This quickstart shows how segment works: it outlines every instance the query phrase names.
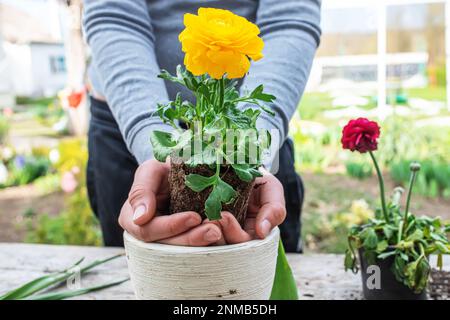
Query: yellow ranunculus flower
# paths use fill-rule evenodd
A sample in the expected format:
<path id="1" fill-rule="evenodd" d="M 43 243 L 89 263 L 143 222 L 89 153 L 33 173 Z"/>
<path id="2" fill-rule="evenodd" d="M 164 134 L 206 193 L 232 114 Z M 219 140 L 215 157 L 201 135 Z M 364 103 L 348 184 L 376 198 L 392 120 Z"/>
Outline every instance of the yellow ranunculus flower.
<path id="1" fill-rule="evenodd" d="M 220 78 L 226 73 L 229 78 L 241 78 L 246 74 L 250 66 L 250 59 L 257 61 L 263 57 L 262 52 L 264 44 L 262 40 L 259 36 L 260 31 L 258 27 L 244 18 L 226 10 L 210 8 L 200 8 L 197 15 L 187 13 L 184 16 L 184 21 L 185 29 L 179 34 L 179 39 L 182 44 L 182 49 L 185 54 L 184 64 L 189 71 L 198 76 L 207 73 L 212 77 L 216 79 Z"/>

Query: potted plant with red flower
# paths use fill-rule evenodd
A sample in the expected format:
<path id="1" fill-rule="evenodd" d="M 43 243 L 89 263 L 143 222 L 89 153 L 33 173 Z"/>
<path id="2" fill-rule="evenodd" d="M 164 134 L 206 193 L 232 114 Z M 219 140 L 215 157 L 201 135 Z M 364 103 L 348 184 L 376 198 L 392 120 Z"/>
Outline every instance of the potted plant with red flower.
<path id="1" fill-rule="evenodd" d="M 420 163 L 411 163 L 410 167 L 411 173 L 405 209 L 400 208 L 399 202 L 403 192 L 402 188 L 395 189 L 389 202 L 386 201 L 383 176 L 374 154 L 378 146 L 378 139 L 380 135 L 380 127 L 376 122 L 363 118 L 350 121 L 343 129 L 341 141 L 343 148 L 362 153 L 369 153 L 377 173 L 380 190 L 381 207 L 376 210 L 375 218 L 369 220 L 366 224 L 354 226 L 350 229 L 348 236 L 348 246 L 345 256 L 345 270 L 349 269 L 356 273 L 360 267 L 362 276 L 363 293 L 366 299 L 426 299 L 426 289 L 431 268 L 429 258 L 431 254 L 437 254 L 437 266 L 442 269 L 442 255 L 450 253 L 450 243 L 446 235 L 450 232 L 450 225 L 445 225 L 439 217 L 433 218 L 425 216 L 417 217 L 409 212 L 411 197 L 415 180 L 420 169 Z"/>

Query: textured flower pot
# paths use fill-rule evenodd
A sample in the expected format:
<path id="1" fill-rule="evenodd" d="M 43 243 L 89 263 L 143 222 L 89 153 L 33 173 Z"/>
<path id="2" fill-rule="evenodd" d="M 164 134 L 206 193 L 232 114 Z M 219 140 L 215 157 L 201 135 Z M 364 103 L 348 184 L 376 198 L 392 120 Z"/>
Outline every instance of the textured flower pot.
<path id="1" fill-rule="evenodd" d="M 124 240 L 128 266 L 131 280 L 137 299 L 253 299 L 260 300 L 269 299 L 275 274 L 279 236 L 279 229 L 275 228 L 266 238 L 233 245 L 201 247 L 193 247 L 177 246 L 154 243 L 145 243 L 136 239 L 126 232 L 124 234 Z"/>
<path id="2" fill-rule="evenodd" d="M 380 273 L 380 289 L 372 289 L 368 287 L 368 278 L 374 274 L 372 273 L 367 273 L 367 269 L 370 265 L 365 258 L 361 248 L 359 251 L 359 258 L 361 269 L 363 293 L 365 299 L 370 300 L 426 300 L 427 298 L 426 290 L 425 290 L 418 294 L 414 293 L 411 289 L 396 279 L 395 276 L 391 270 L 391 267 L 394 262 L 394 257 L 389 257 L 383 260 L 377 258 L 375 265 L 379 267 Z"/>

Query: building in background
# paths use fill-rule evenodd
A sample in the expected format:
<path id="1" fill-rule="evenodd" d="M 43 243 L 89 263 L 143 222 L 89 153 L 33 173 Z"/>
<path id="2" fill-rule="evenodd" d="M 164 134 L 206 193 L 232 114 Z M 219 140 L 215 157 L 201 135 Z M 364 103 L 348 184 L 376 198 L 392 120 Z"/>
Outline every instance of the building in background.
<path id="1" fill-rule="evenodd" d="M 3 73 L 0 79 L 0 91 L 3 91 L 4 101 L 7 89 L 10 96 L 49 96 L 54 95 L 61 89 L 65 87 L 67 73 L 66 66 L 65 49 L 61 25 L 62 15 L 65 11 L 60 10 L 59 1 L 53 0 L 13 1 L 9 0 L 0 0 L 0 36 L 3 40 L 0 44 L 0 67 Z"/>
<path id="2" fill-rule="evenodd" d="M 308 90 L 318 91 L 345 90 L 368 92 L 377 97 L 380 104 L 384 104 L 388 89 L 393 88 L 402 88 L 447 87 L 447 101 L 450 101 L 449 71 L 450 39 L 450 0 L 324 0 L 322 4 L 322 38 L 308 84 Z M 450 102 L 446 103 L 450 109 Z"/>

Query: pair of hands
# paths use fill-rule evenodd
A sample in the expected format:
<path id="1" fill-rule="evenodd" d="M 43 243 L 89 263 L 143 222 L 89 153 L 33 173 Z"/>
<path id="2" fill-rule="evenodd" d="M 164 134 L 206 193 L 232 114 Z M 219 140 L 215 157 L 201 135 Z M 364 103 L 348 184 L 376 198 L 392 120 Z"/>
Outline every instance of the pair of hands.
<path id="1" fill-rule="evenodd" d="M 228 212 L 221 212 L 222 219 L 215 221 L 203 220 L 198 213 L 191 211 L 177 213 L 170 215 L 161 214 L 168 207 L 169 197 L 169 190 L 168 177 L 170 166 L 169 162 L 163 163 L 153 160 L 149 160 L 139 166 L 135 174 L 134 181 L 128 197 L 121 210 L 119 221 L 121 227 L 138 239 L 147 242 L 157 242 L 174 245 L 193 246 L 219 245 L 240 243 L 257 238 L 265 238 L 274 227 L 282 223 L 286 215 L 283 188 L 281 184 L 271 173 L 264 172 L 264 176 L 256 179 L 256 186 L 252 192 L 249 201 L 247 218 L 243 229 L 233 215 Z"/>

